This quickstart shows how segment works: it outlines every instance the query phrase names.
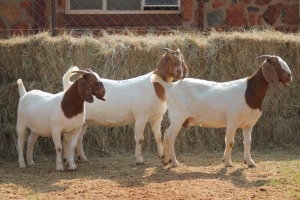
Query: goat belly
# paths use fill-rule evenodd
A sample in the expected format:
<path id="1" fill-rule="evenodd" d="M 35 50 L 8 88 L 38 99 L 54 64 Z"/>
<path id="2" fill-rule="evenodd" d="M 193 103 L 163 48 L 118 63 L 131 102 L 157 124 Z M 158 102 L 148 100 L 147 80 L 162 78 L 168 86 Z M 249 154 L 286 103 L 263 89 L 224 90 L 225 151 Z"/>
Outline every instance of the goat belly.
<path id="1" fill-rule="evenodd" d="M 134 122 L 134 119 L 130 120 L 126 119 L 125 121 L 125 119 L 121 120 L 123 119 L 113 120 L 100 120 L 86 119 L 86 123 L 91 124 L 89 125 L 100 126 L 113 127 L 118 126 L 122 126 L 130 124 Z"/>
<path id="2" fill-rule="evenodd" d="M 199 119 L 195 118 L 192 117 L 187 119 L 184 125 L 186 125 L 187 121 L 188 121 L 188 125 L 196 125 L 204 127 L 213 128 L 221 128 L 226 127 L 226 123 L 227 123 L 225 118 L 221 119 L 209 120 L 206 118 L 197 118 Z"/>

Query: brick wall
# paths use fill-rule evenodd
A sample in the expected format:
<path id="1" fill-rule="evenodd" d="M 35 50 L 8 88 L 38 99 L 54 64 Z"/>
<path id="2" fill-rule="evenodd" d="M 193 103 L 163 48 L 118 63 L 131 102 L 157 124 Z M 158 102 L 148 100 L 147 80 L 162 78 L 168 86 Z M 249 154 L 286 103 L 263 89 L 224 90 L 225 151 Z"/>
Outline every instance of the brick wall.
<path id="1" fill-rule="evenodd" d="M 203 10 L 204 16 L 202 25 L 204 29 L 208 28 L 213 27 L 217 29 L 227 29 L 231 27 L 243 27 L 247 29 L 251 27 L 256 25 L 263 26 L 271 26 L 278 30 L 292 32 L 297 32 L 298 30 L 299 7 L 298 0 L 208 0 L 203 0 Z"/>
<path id="2" fill-rule="evenodd" d="M 298 0 L 182 0 L 181 14 L 165 15 L 140 15 L 136 16 L 130 15 L 115 16 L 111 15 L 65 15 L 66 0 L 57 0 L 57 27 L 59 31 L 72 30 L 104 29 L 121 30 L 126 26 L 141 32 L 166 32 L 172 29 L 187 31 L 193 29 L 209 29 L 213 27 L 216 29 L 228 29 L 234 27 L 243 27 L 247 29 L 256 25 L 271 26 L 279 30 L 291 32 L 298 32 L 299 7 Z M 42 30 L 49 30 L 51 27 L 51 0 L 0 0 L 0 37 L 7 37 L 13 34 L 19 34 L 23 33 L 28 34 L 35 33 Z M 131 17 L 140 17 L 139 20 L 130 20 Z M 109 20 L 113 23 L 107 24 Z M 117 22 L 122 19 L 122 23 Z"/>

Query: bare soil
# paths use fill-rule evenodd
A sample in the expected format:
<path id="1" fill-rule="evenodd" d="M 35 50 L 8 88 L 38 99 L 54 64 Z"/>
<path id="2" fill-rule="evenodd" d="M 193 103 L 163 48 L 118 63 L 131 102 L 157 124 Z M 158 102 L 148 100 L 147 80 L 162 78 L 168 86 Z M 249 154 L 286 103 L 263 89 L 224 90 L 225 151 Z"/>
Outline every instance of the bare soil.
<path id="1" fill-rule="evenodd" d="M 234 167 L 225 168 L 222 162 L 222 152 L 176 153 L 181 166 L 173 168 L 163 165 L 155 153 L 149 152 L 144 153 L 145 165 L 135 166 L 133 152 L 118 153 L 114 152 L 104 156 L 88 155 L 89 161 L 84 163 L 77 162 L 77 171 L 55 172 L 55 157 L 38 156 L 34 157 L 36 165 L 23 169 L 19 169 L 17 160 L 9 161 L 0 159 L 0 199 L 125 199 L 247 199 L 300 199 L 300 182 L 293 178 L 294 174 L 286 175 L 281 170 L 288 166 L 292 173 L 300 173 L 300 153 L 299 149 L 282 149 L 258 151 L 252 151 L 253 158 L 257 163 L 257 168 L 249 168 L 243 164 L 243 154 L 241 150 L 234 150 L 233 157 Z"/>

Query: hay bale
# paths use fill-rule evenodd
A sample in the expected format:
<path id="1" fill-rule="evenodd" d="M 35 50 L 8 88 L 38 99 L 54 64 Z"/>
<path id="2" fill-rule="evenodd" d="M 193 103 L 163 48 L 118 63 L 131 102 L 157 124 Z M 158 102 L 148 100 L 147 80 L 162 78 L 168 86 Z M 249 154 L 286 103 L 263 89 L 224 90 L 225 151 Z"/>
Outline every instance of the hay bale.
<path id="1" fill-rule="evenodd" d="M 164 47 L 175 48 L 180 48 L 190 68 L 190 77 L 219 81 L 227 81 L 251 75 L 259 65 L 261 61 L 255 61 L 256 57 L 263 54 L 273 54 L 281 56 L 289 65 L 294 75 L 298 74 L 300 59 L 298 55 L 300 48 L 300 35 L 286 34 L 270 30 L 260 31 L 253 30 L 246 32 L 231 32 L 227 33 L 213 32 L 207 36 L 199 34 L 180 34 L 158 36 L 154 35 L 138 36 L 132 34 L 124 35 L 104 35 L 103 37 L 95 38 L 88 36 L 77 38 L 67 35 L 52 37 L 47 33 L 43 33 L 26 37 L 16 37 L 0 41 L 0 110 L 1 114 L 0 147 L 0 154 L 4 157 L 16 156 L 16 136 L 15 129 L 18 98 L 16 79 L 22 78 L 27 90 L 38 89 L 53 93 L 57 93 L 62 90 L 61 77 L 71 65 L 76 65 L 82 68 L 91 68 L 99 73 L 101 77 L 112 79 L 127 79 L 147 73 L 155 68 L 162 53 L 160 49 Z M 263 114 L 253 130 L 253 147 L 262 147 L 269 144 L 278 145 L 293 143 L 299 143 L 299 116 L 300 110 L 298 81 L 296 75 L 294 81 L 289 89 L 278 90 L 275 86 L 271 86 L 263 105 Z M 116 149 L 134 149 L 133 125 L 115 128 L 95 127 L 90 127 L 84 140 L 86 151 L 90 153 L 98 151 L 105 151 L 109 148 Z M 223 149 L 225 129 L 210 129 L 198 127 L 192 127 L 181 131 L 175 147 L 182 151 L 188 151 L 200 149 Z M 42 139 L 36 147 L 36 153 L 52 153 L 54 148 L 51 139 Z M 152 133 L 148 126 L 145 131 L 145 140 L 144 149 L 151 150 L 156 148 Z M 162 125 L 162 132 L 168 127 L 168 119 L 165 115 Z M 238 146 L 242 146 L 242 137 L 239 130 L 236 138 Z"/>

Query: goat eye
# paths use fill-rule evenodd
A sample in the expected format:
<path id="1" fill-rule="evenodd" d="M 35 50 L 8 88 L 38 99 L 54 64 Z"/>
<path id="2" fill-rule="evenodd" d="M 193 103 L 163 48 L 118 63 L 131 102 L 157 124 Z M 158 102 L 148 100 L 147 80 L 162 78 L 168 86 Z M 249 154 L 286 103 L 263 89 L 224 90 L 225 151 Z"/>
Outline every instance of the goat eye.
<path id="1" fill-rule="evenodd" d="M 103 83 L 101 82 L 97 82 L 98 87 L 99 86 L 103 86 Z"/>

